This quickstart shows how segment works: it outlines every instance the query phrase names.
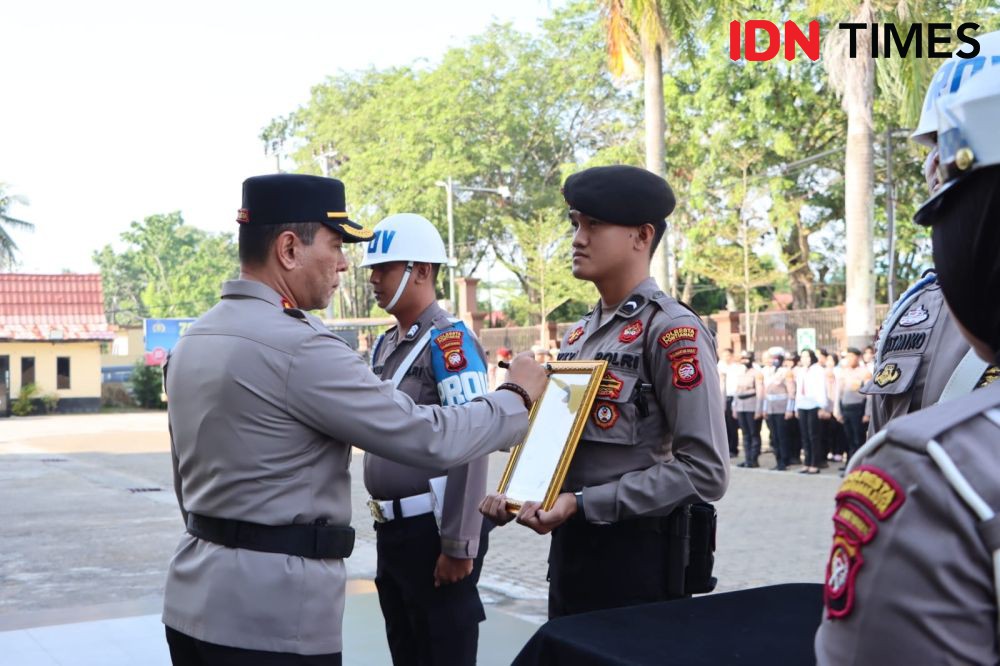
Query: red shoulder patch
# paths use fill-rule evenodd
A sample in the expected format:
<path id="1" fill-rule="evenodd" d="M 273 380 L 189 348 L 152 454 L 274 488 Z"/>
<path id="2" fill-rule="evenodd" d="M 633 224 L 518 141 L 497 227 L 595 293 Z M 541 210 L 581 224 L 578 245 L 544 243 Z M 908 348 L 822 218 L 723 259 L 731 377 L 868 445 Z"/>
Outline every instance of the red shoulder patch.
<path id="1" fill-rule="evenodd" d="M 836 496 L 836 508 L 833 518 L 835 533 L 826 571 L 824 598 L 828 619 L 841 619 L 850 615 L 857 603 L 855 585 L 858 574 L 864 563 L 862 552 L 863 546 L 873 541 L 878 533 L 877 521 L 881 522 L 891 517 L 905 501 L 905 494 L 900 484 L 887 473 L 879 468 L 864 465 L 856 468 L 845 477 Z"/>
<path id="2" fill-rule="evenodd" d="M 875 467 L 863 465 L 854 469 L 844 479 L 835 497 L 839 504 L 842 500 L 853 499 L 872 511 L 877 520 L 883 521 L 892 515 L 905 501 L 905 494 L 901 486 L 889 475 L 884 471 Z"/>
<path id="3" fill-rule="evenodd" d="M 848 616 L 853 610 L 855 603 L 855 584 L 858 573 L 864 562 L 861 551 L 861 545 L 843 533 L 839 532 L 834 535 L 833 545 L 827 566 L 824 590 L 824 599 L 829 619 L 839 619 Z"/>
<path id="4" fill-rule="evenodd" d="M 458 372 L 464 369 L 468 364 L 462 348 L 463 332 L 458 330 L 447 330 L 434 339 L 435 343 L 443 353 L 446 370 L 450 372 Z"/>
<path id="5" fill-rule="evenodd" d="M 641 334 L 643 330 L 643 325 L 641 320 L 637 320 L 626 325 L 622 330 L 619 336 L 619 341 L 625 343 L 630 343 L 636 340 Z"/>
<path id="6" fill-rule="evenodd" d="M 584 333 L 584 326 L 579 326 L 571 332 L 567 338 L 567 344 L 570 345 L 574 344 Z"/>
<path id="7" fill-rule="evenodd" d="M 668 353 L 668 359 L 672 362 L 673 384 L 676 388 L 684 390 L 692 390 L 701 384 L 703 377 L 697 356 L 699 350 L 695 347 L 684 347 Z"/>
<path id="8" fill-rule="evenodd" d="M 592 417 L 596 425 L 603 429 L 608 429 L 614 426 L 619 418 L 620 413 L 618 407 L 613 403 L 600 401 L 595 403 L 592 413 Z"/>
<path id="9" fill-rule="evenodd" d="M 670 329 L 661 335 L 658 340 L 659 344 L 665 348 L 668 348 L 675 343 L 681 341 L 696 341 L 697 337 L 697 328 L 689 326 L 683 326 Z"/>

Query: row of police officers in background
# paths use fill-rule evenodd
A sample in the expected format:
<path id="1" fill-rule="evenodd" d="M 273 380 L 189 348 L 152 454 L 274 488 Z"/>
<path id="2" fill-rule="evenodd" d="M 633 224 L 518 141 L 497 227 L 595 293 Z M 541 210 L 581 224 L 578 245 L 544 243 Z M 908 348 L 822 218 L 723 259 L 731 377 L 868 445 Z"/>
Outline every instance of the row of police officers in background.
<path id="1" fill-rule="evenodd" d="M 431 224 L 417 215 L 393 215 L 368 231 L 348 218 L 343 184 L 334 179 L 284 174 L 247 179 L 238 216 L 241 276 L 223 286 L 222 299 L 179 342 L 165 367 L 175 485 L 186 531 L 169 566 L 163 614 L 171 655 L 176 664 L 340 664 L 346 559 L 353 549 L 349 468 L 352 445 L 365 450 L 364 475 L 377 536 L 377 586 L 393 661 L 398 664 L 474 664 L 482 606 L 475 588 L 492 525 L 512 520 L 550 537 L 550 617 L 680 597 L 711 590 L 712 502 L 724 495 L 730 475 L 715 340 L 696 314 L 661 290 L 649 274 L 649 260 L 663 235 L 676 199 L 664 179 L 631 166 L 589 168 L 567 179 L 563 190 L 573 237 L 572 275 L 596 284 L 601 301 L 565 334 L 559 359 L 607 359 L 609 364 L 563 488 L 551 511 L 527 501 L 513 517 L 502 494 L 486 493 L 486 454 L 522 441 L 531 406 L 545 388 L 545 369 L 526 354 L 516 356 L 498 390 L 489 392 L 483 351 L 472 333 L 435 303 L 434 286 L 445 250 Z M 834 535 L 826 572 L 824 622 L 815 641 L 820 663 L 996 662 L 998 523 L 992 513 L 1000 504 L 1000 385 L 989 386 L 1000 347 L 1000 144 L 993 124 L 1000 115 L 1000 49 L 994 33 L 984 37 L 978 66 L 950 60 L 932 86 L 925 111 L 938 175 L 917 221 L 932 228 L 937 274 L 897 304 L 879 337 L 875 374 L 867 389 L 874 397 L 872 428 L 880 432 L 855 455 L 835 500 Z M 398 322 L 375 344 L 371 367 L 308 311 L 326 307 L 346 265 L 343 243 L 364 242 L 375 298 Z M 705 538 L 679 553 L 680 534 Z M 889 420 L 937 402 L 942 404 L 909 417 Z"/>

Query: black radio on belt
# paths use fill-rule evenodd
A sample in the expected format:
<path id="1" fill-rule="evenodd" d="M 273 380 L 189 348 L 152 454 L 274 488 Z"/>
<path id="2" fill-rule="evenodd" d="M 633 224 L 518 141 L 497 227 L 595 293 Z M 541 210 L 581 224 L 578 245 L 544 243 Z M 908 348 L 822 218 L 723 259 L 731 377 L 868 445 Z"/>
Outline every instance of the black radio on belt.
<path id="1" fill-rule="evenodd" d="M 666 545 L 666 586 L 670 596 L 677 597 L 711 592 L 716 588 L 717 580 L 713 575 L 717 514 L 713 505 L 706 503 L 678 506 L 664 521 Z"/>
<path id="2" fill-rule="evenodd" d="M 634 390 L 630 400 L 635 403 L 640 417 L 644 418 L 649 416 L 648 395 L 653 395 L 655 391 L 653 385 L 649 383 L 636 383 Z"/>
<path id="3" fill-rule="evenodd" d="M 309 524 L 271 526 L 243 521 L 217 518 L 188 513 L 187 520 L 187 531 L 194 536 L 226 547 L 292 555 L 313 559 L 341 559 L 349 557 L 353 550 L 355 533 L 352 527 L 328 525 L 322 520 Z"/>

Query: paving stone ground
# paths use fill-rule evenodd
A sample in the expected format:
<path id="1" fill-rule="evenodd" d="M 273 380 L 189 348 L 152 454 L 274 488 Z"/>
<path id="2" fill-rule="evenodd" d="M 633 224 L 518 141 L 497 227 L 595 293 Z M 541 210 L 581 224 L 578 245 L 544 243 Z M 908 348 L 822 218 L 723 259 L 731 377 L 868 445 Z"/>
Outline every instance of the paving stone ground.
<path id="1" fill-rule="evenodd" d="M 25 627 L 43 615 L 49 619 L 87 607 L 156 609 L 162 596 L 166 567 L 183 529 L 172 490 L 165 414 L 161 412 L 0 419 L 0 604 L 0 630 Z M 734 468 L 729 493 L 717 504 L 720 516 L 716 573 L 721 591 L 785 582 L 820 582 L 831 535 L 832 498 L 839 482 L 834 466 L 819 476 Z M 481 583 L 483 598 L 497 608 L 537 623 L 545 620 L 547 538 L 512 523 L 493 531 Z M 375 576 L 374 537 L 361 478 L 361 453 L 357 451 L 352 462 L 354 522 L 358 537 L 355 552 L 348 562 L 350 577 L 361 580 Z M 506 453 L 491 456 L 491 486 L 495 487 L 506 461 Z M 771 464 L 765 453 L 763 467 Z"/>

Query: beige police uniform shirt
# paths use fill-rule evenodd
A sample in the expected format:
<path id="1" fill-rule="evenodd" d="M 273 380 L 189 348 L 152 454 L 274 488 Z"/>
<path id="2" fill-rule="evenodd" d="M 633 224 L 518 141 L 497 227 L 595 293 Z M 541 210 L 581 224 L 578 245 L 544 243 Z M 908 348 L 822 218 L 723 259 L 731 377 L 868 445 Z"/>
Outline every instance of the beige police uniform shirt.
<path id="1" fill-rule="evenodd" d="M 938 442 L 979 496 L 996 512 L 1000 506 L 1000 383 L 965 396 L 892 421 L 887 428 L 887 442 L 847 474 L 836 496 L 833 542 L 826 568 L 824 618 L 814 642 L 819 665 L 868 665 L 997 664 L 1000 658 L 997 642 L 997 600 L 991 552 L 1000 546 L 1000 517 L 984 523 L 958 494 L 926 450 L 929 439 Z"/>
<path id="2" fill-rule="evenodd" d="M 456 466 L 523 439 L 529 419 L 520 396 L 500 391 L 462 407 L 421 406 L 376 377 L 362 358 L 311 314 L 283 309 L 280 295 L 259 281 L 239 280 L 225 283 L 222 300 L 190 327 L 173 351 L 165 371 L 175 484 L 182 512 L 273 525 L 301 524 L 324 520 L 333 525 L 351 524 L 350 474 L 351 444 L 404 463 L 441 469 Z M 163 617 L 164 624 L 197 639 L 223 645 L 267 651 L 317 655 L 342 651 L 341 630 L 345 596 L 345 562 L 228 548 L 184 534 L 170 563 L 166 584 Z"/>
<path id="3" fill-rule="evenodd" d="M 600 325 L 600 305 L 566 332 L 558 360 L 607 360 L 609 366 L 566 477 L 563 491 L 582 491 L 585 515 L 589 522 L 611 523 L 639 516 L 665 516 L 681 504 L 719 499 L 727 489 L 729 475 L 728 444 L 723 416 L 724 398 L 720 387 L 714 338 L 697 315 L 660 290 L 651 277 L 638 285 L 607 322 Z"/>
<path id="4" fill-rule="evenodd" d="M 764 413 L 769 414 L 784 414 L 794 409 L 795 384 L 794 375 L 790 368 L 768 366 L 763 369 L 765 397 Z"/>
<path id="5" fill-rule="evenodd" d="M 364 459 L 364 480 L 366 488 L 373 498 L 381 500 L 399 499 L 429 492 L 429 479 L 447 475 L 447 482 L 440 527 L 442 553 L 459 559 L 473 559 L 477 556 L 483 517 L 477 507 L 485 495 L 489 457 L 483 456 L 463 466 L 433 469 L 402 464 L 372 453 L 366 453 Z M 386 332 L 377 346 L 373 366 L 374 373 L 386 380 L 391 379 L 404 360 L 430 329 L 444 330 L 451 326 L 449 314 L 436 303 L 432 303 L 418 318 L 417 322 L 400 337 L 400 330 L 395 327 Z M 428 341 L 397 386 L 419 404 L 440 404 L 441 400 L 432 365 L 432 341 Z M 487 362 L 477 339 L 475 344 L 484 368 Z"/>
<path id="6" fill-rule="evenodd" d="M 881 355 L 877 358 L 872 378 L 861 389 L 862 394 L 871 396 L 869 436 L 876 434 L 893 419 L 937 403 L 957 366 L 971 347 L 958 329 L 948 308 L 939 284 L 935 282 L 923 288 L 891 329 L 880 331 Z M 996 379 L 998 372 L 993 368 L 987 370 L 979 382 L 979 386 L 984 386 Z"/>

